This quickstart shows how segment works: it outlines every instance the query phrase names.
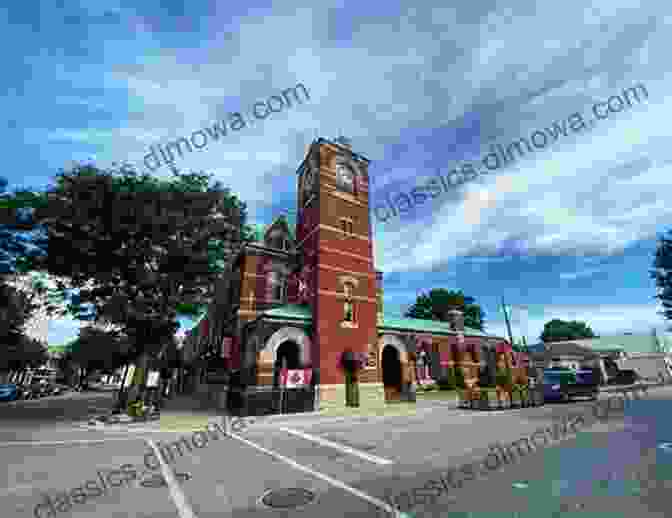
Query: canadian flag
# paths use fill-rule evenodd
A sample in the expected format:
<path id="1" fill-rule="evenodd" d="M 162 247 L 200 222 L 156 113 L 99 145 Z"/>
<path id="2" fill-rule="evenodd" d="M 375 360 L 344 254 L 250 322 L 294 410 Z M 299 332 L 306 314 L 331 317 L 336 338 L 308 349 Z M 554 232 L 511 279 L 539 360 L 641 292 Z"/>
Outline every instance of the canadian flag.
<path id="1" fill-rule="evenodd" d="M 225 337 L 222 342 L 221 357 L 224 358 L 231 358 L 232 347 L 233 343 L 233 339 L 230 337 Z"/>
<path id="2" fill-rule="evenodd" d="M 310 384 L 312 377 L 312 369 L 307 368 L 305 369 L 297 369 L 293 370 L 285 369 L 281 369 L 281 384 L 287 388 L 294 388 Z"/>

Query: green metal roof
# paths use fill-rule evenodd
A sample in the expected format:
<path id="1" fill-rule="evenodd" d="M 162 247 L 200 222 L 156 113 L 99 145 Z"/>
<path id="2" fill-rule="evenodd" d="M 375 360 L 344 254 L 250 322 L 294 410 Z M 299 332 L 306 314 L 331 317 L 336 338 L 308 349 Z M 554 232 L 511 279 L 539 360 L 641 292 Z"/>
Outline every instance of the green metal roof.
<path id="1" fill-rule="evenodd" d="M 456 335 L 456 332 L 452 330 L 449 323 L 445 322 L 421 319 L 405 318 L 394 316 L 383 315 L 383 319 L 382 323 L 378 325 L 378 329 L 385 329 L 404 330 L 435 334 L 452 335 Z M 474 336 L 494 338 L 501 338 L 494 335 L 491 335 L 465 326 L 464 331 L 464 336 Z"/>
<path id="2" fill-rule="evenodd" d="M 452 335 L 457 334 L 450 329 L 450 325 L 446 322 L 442 322 L 419 319 L 406 318 L 402 318 L 391 316 L 383 316 L 383 322 L 377 326 L 381 329 L 412 331 L 424 333 Z M 312 321 L 312 311 L 310 307 L 305 305 L 289 304 L 263 312 L 263 316 L 271 318 Z M 500 338 L 493 335 L 487 334 L 475 329 L 465 327 L 464 332 L 465 336 L 474 336 L 494 338 Z"/>
<path id="3" fill-rule="evenodd" d="M 252 233 L 252 238 L 253 242 L 263 242 L 265 232 L 268 226 L 264 224 L 253 223 L 249 225 L 251 229 Z"/>
<path id="4" fill-rule="evenodd" d="M 621 350 L 626 353 L 634 353 L 655 352 L 653 337 L 649 334 L 633 335 L 624 335 L 602 336 L 596 338 L 590 339 L 572 340 L 571 342 L 584 347 L 588 347 L 596 351 Z M 667 337 L 659 336 L 659 340 L 666 346 L 669 341 Z"/>
<path id="5" fill-rule="evenodd" d="M 262 315 L 271 318 L 288 319 L 312 321 L 312 310 L 308 306 L 295 304 L 288 304 L 263 312 Z"/>

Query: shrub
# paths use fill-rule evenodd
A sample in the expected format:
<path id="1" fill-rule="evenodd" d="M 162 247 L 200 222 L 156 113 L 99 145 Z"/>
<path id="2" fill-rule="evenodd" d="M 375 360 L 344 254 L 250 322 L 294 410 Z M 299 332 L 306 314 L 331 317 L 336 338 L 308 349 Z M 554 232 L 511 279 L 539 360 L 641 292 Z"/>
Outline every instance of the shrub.
<path id="1" fill-rule="evenodd" d="M 439 379 L 438 385 L 440 390 L 454 390 L 456 387 L 455 373 L 452 367 L 448 367 L 446 376 Z"/>
<path id="2" fill-rule="evenodd" d="M 455 370 L 455 381 L 456 387 L 462 389 L 466 388 L 463 370 L 462 369 L 461 367 L 456 367 Z"/>
<path id="3" fill-rule="evenodd" d="M 487 387 L 494 388 L 495 384 L 495 381 L 491 375 L 489 368 L 483 368 L 479 373 L 479 385 L 482 387 Z"/>

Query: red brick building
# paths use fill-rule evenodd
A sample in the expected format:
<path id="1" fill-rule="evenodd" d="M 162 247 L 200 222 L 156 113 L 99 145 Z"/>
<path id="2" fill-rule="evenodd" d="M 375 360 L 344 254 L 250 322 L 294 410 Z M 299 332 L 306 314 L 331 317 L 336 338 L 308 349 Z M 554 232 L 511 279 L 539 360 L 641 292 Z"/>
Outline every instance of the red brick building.
<path id="1" fill-rule="evenodd" d="M 249 397 L 258 397 L 278 382 L 278 371 L 284 360 L 288 368 L 319 368 L 321 398 L 334 399 L 344 383 L 343 373 L 338 367 L 339 356 L 346 350 L 366 353 L 369 359 L 367 367 L 360 372 L 360 384 L 385 384 L 388 398 L 414 400 L 417 373 L 416 362 L 417 353 L 430 360 L 428 370 L 432 378 L 438 379 L 449 365 L 462 368 L 466 379 L 478 377 L 479 369 L 486 365 L 494 368 L 498 359 L 511 361 L 509 343 L 503 338 L 465 328 L 459 311 L 450 312 L 447 322 L 441 322 L 384 316 L 382 273 L 375 270 L 369 201 L 368 160 L 353 151 L 345 139 L 330 141 L 320 138 L 313 142 L 297 171 L 297 217 L 295 227 L 282 216 L 266 227 L 258 227 L 254 242 L 245 245 L 229 266 L 216 291 L 216 297 L 206 316 L 185 340 L 185 359 L 200 367 L 211 361 L 240 372 Z"/>

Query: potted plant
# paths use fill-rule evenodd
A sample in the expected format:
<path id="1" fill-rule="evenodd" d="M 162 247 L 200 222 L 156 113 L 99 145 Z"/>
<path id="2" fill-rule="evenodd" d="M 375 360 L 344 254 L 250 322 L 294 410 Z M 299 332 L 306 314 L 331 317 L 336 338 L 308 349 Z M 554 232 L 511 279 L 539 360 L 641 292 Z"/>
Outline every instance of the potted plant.
<path id="1" fill-rule="evenodd" d="M 358 375 L 359 370 L 365 367 L 368 357 L 367 353 L 358 352 L 354 352 L 350 350 L 346 350 L 339 358 L 339 367 L 344 371 L 346 392 L 346 406 L 353 407 L 359 407 L 359 398 Z"/>
<path id="2" fill-rule="evenodd" d="M 456 384 L 455 373 L 453 367 L 448 367 L 447 369 L 446 376 L 439 379 L 438 385 L 440 390 L 453 390 L 456 388 Z"/>
<path id="3" fill-rule="evenodd" d="M 496 390 L 500 408 L 502 407 L 502 400 L 501 396 L 504 394 L 507 394 L 509 400 L 509 404 L 512 404 L 512 379 L 511 372 L 509 368 L 500 368 L 497 372 L 495 381 L 496 385 Z"/>
<path id="4" fill-rule="evenodd" d="M 490 409 L 490 405 L 489 394 L 487 390 L 482 390 L 480 393 L 480 409 L 483 410 L 488 410 Z"/>
<path id="5" fill-rule="evenodd" d="M 461 367 L 457 366 L 459 367 L 455 367 L 455 383 L 457 388 L 464 389 L 466 388 L 465 382 L 464 373 Z"/>

